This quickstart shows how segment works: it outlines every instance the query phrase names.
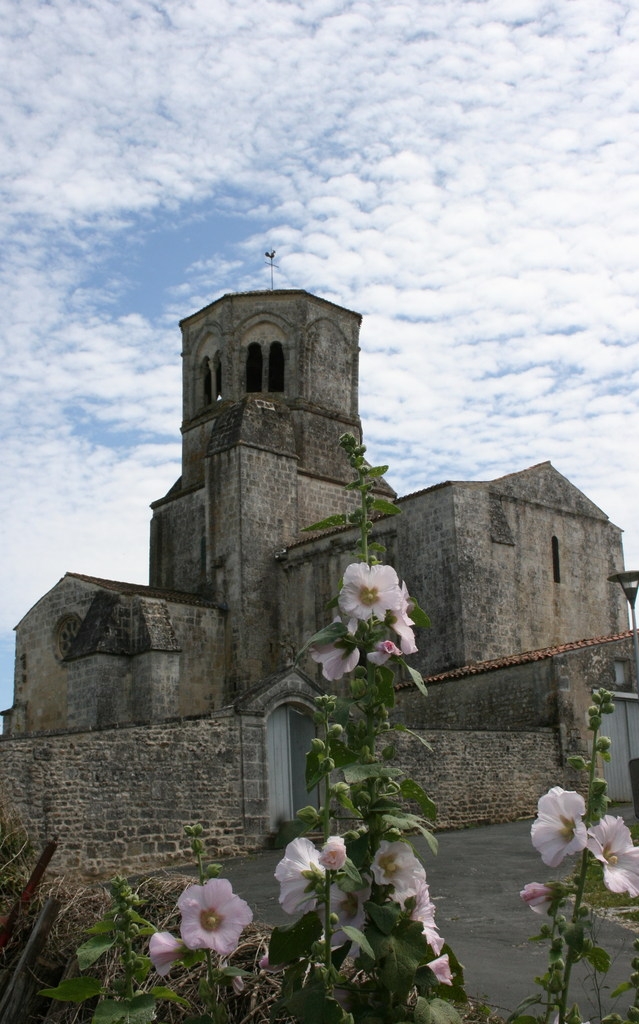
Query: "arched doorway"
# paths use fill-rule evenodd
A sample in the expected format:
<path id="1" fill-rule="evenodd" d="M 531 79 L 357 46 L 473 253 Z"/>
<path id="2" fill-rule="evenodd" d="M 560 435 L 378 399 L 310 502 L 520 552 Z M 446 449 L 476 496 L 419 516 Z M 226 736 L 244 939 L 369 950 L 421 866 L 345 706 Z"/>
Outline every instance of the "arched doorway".
<path id="1" fill-rule="evenodd" d="M 267 737 L 270 828 L 274 831 L 278 830 L 284 822 L 292 820 L 299 809 L 310 804 L 317 806 L 317 790 L 307 793 L 305 781 L 306 756 L 316 732 L 310 710 L 300 705 L 282 704 L 275 709 L 267 720 Z"/>

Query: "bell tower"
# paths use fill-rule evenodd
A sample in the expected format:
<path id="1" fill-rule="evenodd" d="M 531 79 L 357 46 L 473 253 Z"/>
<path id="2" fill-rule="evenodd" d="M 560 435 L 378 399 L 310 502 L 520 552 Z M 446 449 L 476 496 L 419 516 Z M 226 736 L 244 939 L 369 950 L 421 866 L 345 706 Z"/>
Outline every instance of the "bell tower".
<path id="1" fill-rule="evenodd" d="M 298 289 L 228 294 L 181 321 L 183 377 L 182 475 L 165 497 L 152 504 L 150 580 L 152 586 L 203 594 L 229 609 L 229 677 L 238 676 L 232 689 L 263 677 L 277 668 L 278 572 L 275 552 L 300 538 L 302 528 L 344 508 L 344 484 L 350 480 L 348 465 L 338 447 L 339 436 L 346 431 L 361 436 L 358 408 L 358 366 L 360 315 Z"/>

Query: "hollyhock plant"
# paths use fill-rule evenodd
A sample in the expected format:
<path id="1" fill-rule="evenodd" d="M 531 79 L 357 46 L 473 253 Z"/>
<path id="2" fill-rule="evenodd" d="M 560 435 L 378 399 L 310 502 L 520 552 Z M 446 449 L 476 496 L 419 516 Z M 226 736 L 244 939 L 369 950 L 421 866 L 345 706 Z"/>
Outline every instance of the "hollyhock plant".
<path id="1" fill-rule="evenodd" d="M 584 850 L 587 842 L 587 830 L 582 818 L 585 813 L 585 803 L 583 797 L 575 791 L 566 791 L 559 787 L 554 787 L 538 800 L 538 816 L 531 829 L 532 844 L 541 855 L 543 862 L 551 867 L 557 867 L 567 855 Z"/>
<path id="2" fill-rule="evenodd" d="M 319 855 L 314 845 L 306 838 L 297 838 L 287 845 L 284 857 L 278 864 L 275 871 L 275 877 L 280 883 L 280 894 L 279 901 L 286 913 L 293 914 L 314 909 L 317 903 L 316 893 L 313 888 L 313 880 L 322 881 L 325 873 L 319 861 Z"/>
<path id="3" fill-rule="evenodd" d="M 393 885 L 396 893 L 401 893 L 405 896 L 416 893 L 419 882 L 425 882 L 425 870 L 408 845 L 402 841 L 390 842 L 383 840 L 380 844 L 371 865 L 371 869 L 375 880 L 379 885 Z"/>
<path id="4" fill-rule="evenodd" d="M 520 896 L 530 909 L 539 914 L 546 913 L 554 897 L 553 889 L 549 886 L 542 883 L 533 882 L 525 885 L 520 892 Z"/>
<path id="5" fill-rule="evenodd" d="M 160 976 L 166 976 L 176 960 L 180 959 L 186 951 L 185 943 L 168 932 L 155 932 L 149 939 L 149 955 L 155 969 Z"/>
<path id="6" fill-rule="evenodd" d="M 236 949 L 242 930 L 253 920 L 253 914 L 247 903 L 233 892 L 231 884 L 227 879 L 210 879 L 203 885 L 190 885 L 182 894 L 178 900 L 178 906 L 182 915 L 180 931 L 185 945 L 190 949 L 210 949 L 225 957 Z"/>
<path id="7" fill-rule="evenodd" d="M 622 818 L 605 815 L 600 822 L 589 829 L 587 845 L 590 851 L 603 865 L 604 883 L 609 890 L 616 893 L 627 893 L 633 897 L 639 896 L 639 847 L 635 847 L 629 830 Z"/>

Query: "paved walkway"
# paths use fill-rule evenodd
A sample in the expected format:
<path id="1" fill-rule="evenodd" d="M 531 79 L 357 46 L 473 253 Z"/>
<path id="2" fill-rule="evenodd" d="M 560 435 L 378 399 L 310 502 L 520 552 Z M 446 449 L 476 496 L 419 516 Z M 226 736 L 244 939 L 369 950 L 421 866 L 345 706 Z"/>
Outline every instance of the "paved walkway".
<path id="1" fill-rule="evenodd" d="M 424 861 L 432 897 L 436 903 L 438 928 L 464 966 L 467 991 L 507 1017 L 523 998 L 535 992 L 534 977 L 544 972 L 547 965 L 547 945 L 528 941 L 544 920 L 524 905 L 518 894 L 526 883 L 561 876 L 563 871 L 547 869 L 530 843 L 530 820 L 506 824 L 439 833 L 439 855 L 434 858 L 422 840 L 415 843 Z M 279 886 L 272 875 L 283 851 L 266 851 L 258 854 L 225 861 L 224 876 L 230 878 L 235 890 L 252 906 L 256 920 L 272 925 L 292 923 L 278 904 Z M 628 980 L 634 933 L 612 922 L 602 922 L 597 940 L 613 956 L 613 965 L 600 994 L 603 1014 L 613 1009 L 609 995 L 619 982 Z M 601 1016 L 597 994 L 587 973 L 578 964 L 572 1000 L 579 1002 L 584 1020 L 595 1020 Z M 613 811 L 634 822 L 631 805 L 624 805 Z M 628 994 L 617 1001 L 616 1010 L 623 1013 L 629 1002 Z"/>

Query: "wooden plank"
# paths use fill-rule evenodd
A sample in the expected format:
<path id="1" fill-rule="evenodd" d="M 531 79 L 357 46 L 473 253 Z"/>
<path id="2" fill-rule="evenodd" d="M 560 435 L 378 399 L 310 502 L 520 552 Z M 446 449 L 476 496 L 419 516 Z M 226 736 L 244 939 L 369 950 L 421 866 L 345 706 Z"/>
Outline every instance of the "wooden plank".
<path id="1" fill-rule="evenodd" d="M 24 1024 L 27 1010 L 34 992 L 41 986 L 33 970 L 61 906 L 58 901 L 51 897 L 46 902 L 33 928 L 24 950 L 0 1001 L 0 1021 L 4 1024 Z"/>

